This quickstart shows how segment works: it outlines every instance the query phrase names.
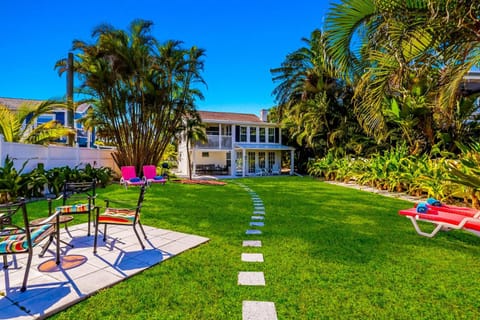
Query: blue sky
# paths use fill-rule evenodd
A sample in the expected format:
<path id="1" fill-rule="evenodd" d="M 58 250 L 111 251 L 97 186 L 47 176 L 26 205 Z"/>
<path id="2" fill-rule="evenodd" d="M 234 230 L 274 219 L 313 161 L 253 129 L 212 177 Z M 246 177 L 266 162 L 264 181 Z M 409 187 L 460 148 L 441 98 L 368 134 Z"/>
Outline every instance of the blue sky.
<path id="1" fill-rule="evenodd" d="M 102 23 L 108 23 L 117 28 L 126 29 L 131 21 L 137 18 L 154 21 L 153 34 L 160 42 L 172 39 L 184 41 L 187 47 L 195 45 L 206 50 L 204 78 L 209 88 L 203 88 L 205 100 L 198 102 L 198 108 L 202 110 L 258 113 L 260 109 L 274 106 L 274 99 L 271 93 L 275 86 L 269 69 L 279 67 L 287 54 L 303 46 L 301 37 L 308 37 L 315 28 L 321 28 L 330 2 L 326 0 L 299 0 L 295 1 L 277 0 L 229 0 L 179 1 L 145 0 L 130 1 L 124 0 L 107 1 L 101 0 L 66 1 L 48 0 L 2 1 L 0 5 L 1 18 L 0 67 L 0 97 L 39 99 L 57 98 L 65 95 L 65 75 L 59 77 L 53 67 L 56 61 L 66 56 L 74 39 L 90 41 L 92 29 Z"/>

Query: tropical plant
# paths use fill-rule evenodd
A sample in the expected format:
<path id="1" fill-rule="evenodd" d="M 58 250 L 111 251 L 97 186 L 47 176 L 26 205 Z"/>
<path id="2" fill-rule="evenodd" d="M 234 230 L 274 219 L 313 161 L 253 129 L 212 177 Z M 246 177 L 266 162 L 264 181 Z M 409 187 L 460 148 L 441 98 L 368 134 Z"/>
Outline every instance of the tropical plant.
<path id="1" fill-rule="evenodd" d="M 13 159 L 7 155 L 4 162 L 4 166 L 0 168 L 0 202 L 3 203 L 9 202 L 16 199 L 17 197 L 21 196 L 20 190 L 25 189 L 27 181 L 22 177 L 22 173 L 26 166 L 29 161 L 25 161 L 20 169 L 18 170 L 15 168 Z"/>
<path id="2" fill-rule="evenodd" d="M 176 133 L 183 120 L 195 112 L 195 101 L 204 98 L 198 86 L 204 83 L 200 73 L 203 69 L 203 61 L 204 51 L 194 46 L 188 49 L 181 48 L 181 41 L 168 41 L 161 45 L 151 34 L 152 21 L 134 20 L 127 31 L 116 29 L 109 25 L 100 25 L 93 32 L 94 44 L 76 40 L 72 43 L 75 53 L 74 70 L 83 81 L 80 87 L 80 91 L 90 96 L 94 106 L 93 117 L 98 128 L 97 134 L 115 145 L 114 160 L 118 166 L 134 165 L 139 172 L 143 164 L 148 163 L 158 164 L 166 148 Z M 66 59 L 57 62 L 56 67 L 61 75 L 66 69 Z"/>
<path id="3" fill-rule="evenodd" d="M 333 4 L 326 21 L 329 51 L 347 81 L 354 84 L 355 91 L 354 100 L 355 112 L 364 130 L 378 141 L 385 141 L 392 138 L 397 141 L 405 140 L 409 142 L 412 153 L 418 153 L 429 150 L 442 139 L 448 142 L 465 138 L 463 127 L 454 123 L 465 123 L 471 113 L 457 112 L 464 99 L 460 84 L 465 74 L 474 66 L 479 64 L 480 36 L 473 26 L 479 23 L 480 7 L 469 1 L 417 0 L 345 0 Z"/>
<path id="4" fill-rule="evenodd" d="M 37 125 L 36 121 L 41 115 L 54 112 L 57 108 L 66 108 L 66 105 L 60 102 L 51 100 L 30 104 L 25 103 L 20 106 L 17 112 L 11 110 L 6 106 L 0 104 L 0 133 L 7 142 L 15 142 L 33 144 L 40 144 L 44 145 L 55 141 L 62 137 L 69 135 L 73 135 L 74 131 L 70 128 L 65 127 L 56 120 L 52 120 L 42 124 Z"/>

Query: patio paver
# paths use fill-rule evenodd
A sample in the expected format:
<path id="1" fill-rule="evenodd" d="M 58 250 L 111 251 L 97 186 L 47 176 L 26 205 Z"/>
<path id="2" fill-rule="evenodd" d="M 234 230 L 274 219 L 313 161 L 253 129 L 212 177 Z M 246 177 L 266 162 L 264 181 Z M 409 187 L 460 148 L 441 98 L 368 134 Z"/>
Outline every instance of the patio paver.
<path id="1" fill-rule="evenodd" d="M 250 301 L 243 301 L 242 306 L 242 320 L 278 320 L 274 302 Z"/>
<path id="2" fill-rule="evenodd" d="M 258 235 L 262 234 L 262 231 L 260 230 L 250 229 L 246 231 L 246 234 L 249 235 Z"/>
<path id="3" fill-rule="evenodd" d="M 264 273 L 262 272 L 239 272 L 238 277 L 238 285 L 255 286 L 265 286 L 265 282 Z"/>
<path id="4" fill-rule="evenodd" d="M 259 240 L 244 240 L 242 244 L 243 247 L 262 247 L 262 242 Z"/>
<path id="5" fill-rule="evenodd" d="M 8 256 L 8 261 L 12 262 L 8 269 L 2 269 L 3 265 L 0 261 L 0 319 L 35 319 L 48 317 L 80 301 L 102 289 L 109 287 L 154 265 L 208 241 L 208 238 L 162 229 L 144 226 L 148 239 L 141 238 L 147 248 L 142 250 L 134 233 L 131 228 L 110 226 L 106 244 L 99 234 L 97 254 L 93 255 L 93 244 L 94 236 L 87 237 L 86 233 L 87 223 L 68 227 L 73 238 L 69 237 L 62 228 L 61 238 L 73 244 L 74 248 L 62 246 L 62 264 L 58 267 L 53 260 L 53 246 L 51 246 L 43 258 L 38 257 L 42 247 L 35 248 L 26 292 L 21 293 L 20 289 L 25 269 L 26 255 Z"/>
<path id="6" fill-rule="evenodd" d="M 245 262 L 264 262 L 263 254 L 259 253 L 242 253 L 241 258 L 242 261 Z"/>

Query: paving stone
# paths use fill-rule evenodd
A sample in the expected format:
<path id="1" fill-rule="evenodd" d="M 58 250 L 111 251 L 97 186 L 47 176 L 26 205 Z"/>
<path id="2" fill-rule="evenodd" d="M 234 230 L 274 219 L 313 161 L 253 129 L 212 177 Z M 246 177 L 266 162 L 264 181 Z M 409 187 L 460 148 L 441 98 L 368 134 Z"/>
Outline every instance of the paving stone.
<path id="1" fill-rule="evenodd" d="M 255 215 L 260 215 L 258 214 L 262 215 L 265 215 L 265 211 L 263 210 L 254 210 L 253 213 Z"/>
<path id="2" fill-rule="evenodd" d="M 264 226 L 264 222 L 252 221 L 254 222 L 250 222 L 250 226 L 255 226 L 262 227 Z"/>
<path id="3" fill-rule="evenodd" d="M 262 247 L 262 242 L 259 240 L 244 240 L 242 244 L 243 247 Z"/>
<path id="4" fill-rule="evenodd" d="M 252 216 L 251 219 L 254 220 L 264 220 L 264 216 Z"/>
<path id="5" fill-rule="evenodd" d="M 263 233 L 261 232 L 263 231 L 259 230 L 250 229 L 246 231 L 246 234 L 249 235 L 258 235 Z"/>
<path id="6" fill-rule="evenodd" d="M 259 286 L 265 286 L 265 282 L 264 273 L 262 272 L 239 272 L 238 277 L 238 285 Z"/>
<path id="7" fill-rule="evenodd" d="M 242 320 L 278 320 L 275 305 L 273 302 L 253 301 L 243 301 L 242 306 Z"/>
<path id="8" fill-rule="evenodd" d="M 264 262 L 263 255 L 264 254 L 258 253 L 242 253 L 241 258 L 242 261 L 245 262 Z"/>

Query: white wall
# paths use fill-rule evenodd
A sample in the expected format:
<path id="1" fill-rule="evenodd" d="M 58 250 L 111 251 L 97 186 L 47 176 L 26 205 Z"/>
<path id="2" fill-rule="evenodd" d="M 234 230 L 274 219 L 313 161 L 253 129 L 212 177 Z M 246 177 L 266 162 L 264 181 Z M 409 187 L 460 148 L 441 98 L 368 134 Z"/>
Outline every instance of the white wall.
<path id="1" fill-rule="evenodd" d="M 111 167 L 114 171 L 119 172 L 118 168 L 114 162 L 111 154 L 114 150 L 84 148 L 52 145 L 45 146 L 7 142 L 3 141 L 3 138 L 0 134 L 0 157 L 1 161 L 0 165 L 4 167 L 6 157 L 13 159 L 15 168 L 19 170 L 27 160 L 28 162 L 23 172 L 26 173 L 36 168 L 38 163 L 43 163 L 46 170 L 54 168 L 66 166 L 73 167 L 78 166 L 82 168 L 88 163 L 97 167 Z"/>

